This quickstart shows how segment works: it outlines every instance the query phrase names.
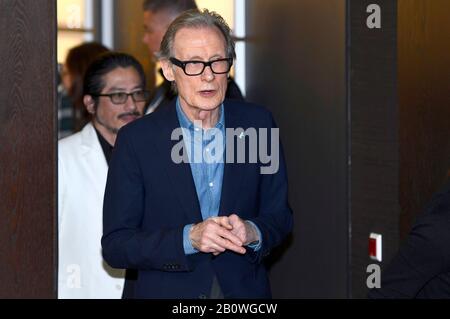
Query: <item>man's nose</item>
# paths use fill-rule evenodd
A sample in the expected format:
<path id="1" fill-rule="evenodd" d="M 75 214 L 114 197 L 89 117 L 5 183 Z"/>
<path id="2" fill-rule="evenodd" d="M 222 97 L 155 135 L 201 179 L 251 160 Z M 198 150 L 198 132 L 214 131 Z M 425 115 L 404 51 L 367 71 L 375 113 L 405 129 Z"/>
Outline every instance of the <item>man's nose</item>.
<path id="1" fill-rule="evenodd" d="M 132 97 L 131 95 L 128 95 L 124 106 L 126 111 L 135 111 L 137 108 L 136 103 Z"/>
<path id="2" fill-rule="evenodd" d="M 215 78 L 215 74 L 212 71 L 211 66 L 206 66 L 201 76 L 202 76 L 202 80 L 203 79 L 206 81 L 211 81 Z"/>

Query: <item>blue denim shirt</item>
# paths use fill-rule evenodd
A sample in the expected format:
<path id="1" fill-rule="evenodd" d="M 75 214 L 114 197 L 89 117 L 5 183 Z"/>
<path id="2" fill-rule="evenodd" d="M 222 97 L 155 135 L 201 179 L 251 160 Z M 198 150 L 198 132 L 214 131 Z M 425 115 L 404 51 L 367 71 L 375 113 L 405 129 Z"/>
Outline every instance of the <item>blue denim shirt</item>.
<path id="1" fill-rule="evenodd" d="M 214 128 L 203 130 L 200 123 L 192 123 L 187 117 L 182 109 L 178 97 L 176 105 L 176 109 L 179 122 L 182 129 L 184 142 L 189 159 L 192 174 L 199 202 L 203 220 L 213 217 L 218 216 L 220 204 L 224 169 L 225 147 L 225 120 L 223 103 L 220 107 L 220 114 L 219 119 Z M 193 224 L 189 224 L 184 227 L 183 234 L 183 243 L 185 254 L 193 254 L 199 252 L 193 247 L 189 237 L 189 233 Z M 261 240 L 258 243 L 248 246 L 258 251 L 261 245 Z M 261 239 L 261 234 L 256 225 L 252 223 L 258 233 Z"/>

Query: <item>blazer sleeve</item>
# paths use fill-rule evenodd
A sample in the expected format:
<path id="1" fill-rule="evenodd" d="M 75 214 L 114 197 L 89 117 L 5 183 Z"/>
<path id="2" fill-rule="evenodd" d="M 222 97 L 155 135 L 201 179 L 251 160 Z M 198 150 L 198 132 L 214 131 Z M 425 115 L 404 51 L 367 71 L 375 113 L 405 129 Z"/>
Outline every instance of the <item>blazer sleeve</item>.
<path id="1" fill-rule="evenodd" d="M 256 251 L 249 249 L 247 255 L 251 262 L 258 263 L 262 262 L 262 259 L 268 255 L 272 249 L 283 241 L 292 230 L 293 224 L 293 220 L 292 211 L 288 202 L 288 184 L 286 167 L 283 149 L 278 135 L 273 135 L 269 133 L 268 136 L 269 153 L 270 151 L 273 159 L 273 152 L 278 152 L 278 156 L 274 159 L 278 161 L 278 170 L 275 165 L 273 174 L 261 174 L 260 185 L 259 204 L 260 210 L 258 216 L 249 220 L 258 226 L 262 236 L 262 244 L 260 249 Z M 268 112 L 268 123 L 267 128 L 271 128 L 278 129 L 273 119 L 272 115 Z M 275 145 L 279 145 L 279 147 L 272 147 Z"/>
<path id="2" fill-rule="evenodd" d="M 110 266 L 117 268 L 140 269 L 151 269 L 175 272 L 189 270 L 188 262 L 183 250 L 183 226 L 171 228 L 156 227 L 152 230 L 142 231 L 141 224 L 144 214 L 144 204 L 145 188 L 141 168 L 131 141 L 133 136 L 124 128 L 119 131 L 109 168 L 103 207 L 103 226 L 102 249 L 103 257 Z"/>

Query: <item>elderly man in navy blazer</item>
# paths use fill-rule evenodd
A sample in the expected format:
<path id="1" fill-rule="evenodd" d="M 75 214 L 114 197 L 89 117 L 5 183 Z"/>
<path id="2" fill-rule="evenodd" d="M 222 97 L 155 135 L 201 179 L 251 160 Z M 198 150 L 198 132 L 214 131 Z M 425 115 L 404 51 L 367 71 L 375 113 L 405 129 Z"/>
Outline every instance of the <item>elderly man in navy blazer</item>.
<path id="1" fill-rule="evenodd" d="M 104 216 L 102 244 L 104 258 L 113 267 L 138 270 L 133 296 L 139 298 L 271 298 L 271 292 L 266 269 L 262 262 L 272 249 L 283 241 L 292 229 L 292 212 L 288 203 L 287 175 L 277 127 L 270 112 L 259 106 L 225 99 L 228 75 L 235 57 L 234 44 L 229 27 L 219 15 L 209 11 L 190 10 L 178 17 L 170 26 L 162 41 L 159 56 L 164 75 L 177 88 L 178 96 L 174 102 L 120 130 L 109 169 L 104 202 Z"/>

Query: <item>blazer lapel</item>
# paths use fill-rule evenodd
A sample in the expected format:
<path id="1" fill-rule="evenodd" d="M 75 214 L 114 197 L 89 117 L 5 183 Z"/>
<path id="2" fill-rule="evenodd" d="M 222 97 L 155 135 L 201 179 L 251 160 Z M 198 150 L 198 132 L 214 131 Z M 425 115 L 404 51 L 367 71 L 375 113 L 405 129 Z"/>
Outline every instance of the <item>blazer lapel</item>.
<path id="1" fill-rule="evenodd" d="M 189 162 L 183 162 L 177 165 L 171 158 L 172 149 L 180 140 L 171 141 L 172 132 L 176 129 L 180 127 L 175 107 L 175 102 L 164 106 L 159 112 L 163 112 L 158 123 L 163 138 L 157 139 L 156 145 L 163 157 L 164 163 L 166 163 L 166 171 L 171 185 L 170 189 L 175 193 L 188 218 L 191 223 L 197 223 L 202 221 L 202 218 L 200 206 Z"/>
<path id="2" fill-rule="evenodd" d="M 88 123 L 81 132 L 81 140 L 83 152 L 83 157 L 86 163 L 83 163 L 90 178 L 95 187 L 98 191 L 103 196 L 105 189 L 108 167 L 106 160 L 97 135 L 93 126 L 91 123 Z"/>
<path id="3" fill-rule="evenodd" d="M 240 188 L 246 172 L 245 165 L 244 163 L 237 163 L 236 158 L 237 150 L 236 139 L 233 144 L 234 146 L 234 159 L 233 163 L 226 163 L 225 160 L 221 197 L 219 212 L 219 216 L 226 216 L 236 212 L 235 207 L 236 198 L 239 196 Z M 235 129 L 241 127 L 239 123 L 240 121 L 237 115 L 232 107 L 226 108 L 226 102 L 224 102 L 225 122 L 226 128 Z M 246 152 L 249 150 L 246 146 Z M 247 129 L 244 126 L 243 129 Z M 225 153 L 227 150 L 225 147 Z"/>

